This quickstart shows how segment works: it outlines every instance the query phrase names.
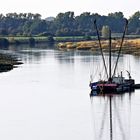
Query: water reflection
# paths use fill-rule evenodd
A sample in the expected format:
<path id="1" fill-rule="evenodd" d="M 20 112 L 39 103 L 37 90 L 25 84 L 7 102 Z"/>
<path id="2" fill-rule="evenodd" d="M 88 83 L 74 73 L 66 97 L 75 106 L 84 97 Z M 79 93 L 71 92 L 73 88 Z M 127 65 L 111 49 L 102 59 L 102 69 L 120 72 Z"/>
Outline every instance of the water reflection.
<path id="1" fill-rule="evenodd" d="M 16 54 L 20 56 L 18 57 L 22 57 L 22 60 L 26 62 L 27 63 L 32 63 L 33 61 L 38 63 L 43 59 L 50 56 L 56 59 L 60 64 L 75 63 L 75 61 L 82 62 L 86 63 L 95 61 L 97 62 L 101 61 L 101 58 L 100 53 L 88 51 L 72 50 L 68 51 L 64 51 L 56 49 L 57 44 L 41 44 L 33 46 L 25 45 L 21 45 L 17 46 L 13 45 L 9 46 L 6 48 L 2 48 L 0 49 L 4 49 Z"/>
<path id="2" fill-rule="evenodd" d="M 17 46 L 13 45 L 7 47 L 9 48 L 4 48 L 7 50 L 13 52 L 11 53 L 16 53 L 16 55 L 17 55 L 21 58 L 22 58 L 23 61 L 25 61 L 25 63 L 31 63 L 36 61 L 38 63 L 47 55 L 46 52 L 46 50 L 54 50 L 56 48 L 56 44 L 49 44 L 45 43 L 47 44 L 36 44 L 35 46 L 25 45 L 21 45 Z"/>
<path id="3" fill-rule="evenodd" d="M 1 90 L 0 99 L 1 106 L 0 110 L 1 114 L 0 130 L 1 130 L 0 138 L 5 140 L 14 139 L 22 139 L 24 134 L 24 139 L 42 139 L 57 140 L 55 139 L 64 140 L 93 140 L 91 136 L 90 117 L 90 105 L 87 93 L 90 89 L 89 86 L 88 88 L 91 66 L 94 72 L 102 60 L 100 55 L 87 51 L 66 51 L 66 52 L 46 46 L 36 46 L 32 47 L 28 46 L 10 46 L 8 51 L 18 54 L 24 63 L 20 68 L 8 73 L 1 75 L 0 86 L 1 84 Z M 92 119 L 92 123 L 94 138 L 94 140 L 110 140 L 108 139 L 117 140 L 139 140 L 140 134 L 140 120 L 139 122 L 140 114 L 140 93 L 136 90 L 135 93 L 130 94 L 128 93 L 119 95 L 107 96 L 103 96 L 103 95 L 91 97 Z M 123 55 L 120 60 L 122 65 L 126 64 L 126 59 L 130 57 L 131 64 L 132 68 L 135 68 L 136 74 L 131 73 L 138 84 L 140 80 L 139 68 L 140 70 L 139 60 L 136 62 L 136 57 Z M 110 117 L 110 102 L 112 107 L 112 114 Z M 94 76 L 98 77 L 97 74 Z M 112 121 L 112 125 L 110 125 Z"/>
<path id="4" fill-rule="evenodd" d="M 129 140 L 130 138 L 130 128 L 131 104 L 131 97 L 132 93 L 127 93 L 123 94 L 104 94 L 94 95 L 90 96 L 91 100 L 92 113 L 93 125 L 93 133 L 96 140 L 118 140 Z"/>

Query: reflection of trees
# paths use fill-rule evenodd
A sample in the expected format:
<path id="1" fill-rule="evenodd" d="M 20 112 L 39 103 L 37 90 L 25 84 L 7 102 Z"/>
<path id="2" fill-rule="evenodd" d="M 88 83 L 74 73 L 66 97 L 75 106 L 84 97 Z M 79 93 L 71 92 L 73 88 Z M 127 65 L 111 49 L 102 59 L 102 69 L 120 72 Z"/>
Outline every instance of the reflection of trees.
<path id="1" fill-rule="evenodd" d="M 82 63 L 89 64 L 86 62 L 93 62 L 93 60 L 95 60 L 100 59 L 98 54 L 94 54 L 93 52 L 87 51 L 74 50 L 66 51 L 61 51 L 56 48 L 57 44 L 51 43 L 44 43 L 42 44 L 38 43 L 40 44 L 35 44 L 35 46 L 26 45 L 21 45 L 15 46 L 17 45 L 11 45 L 6 48 L 2 48 L 13 52 L 14 53 L 18 54 L 19 57 L 26 62 L 39 61 L 43 58 L 48 57 L 48 56 L 53 57 L 60 63 L 69 63 L 74 64 L 75 62 L 79 63 L 80 62 L 84 62 Z M 51 51 L 48 50 L 52 50 L 53 52 L 53 54 L 49 52 Z"/>
<path id="2" fill-rule="evenodd" d="M 13 53 L 17 54 L 23 61 L 31 63 L 31 62 L 35 61 L 39 62 L 41 59 L 45 57 L 45 55 L 47 55 L 45 52 L 45 50 L 50 50 L 51 48 L 51 50 L 55 48 L 55 44 L 51 43 L 52 44 L 48 43 L 50 44 L 46 44 L 42 43 L 44 44 L 36 44 L 35 46 L 27 45 L 18 45 L 20 46 L 13 45 L 9 46 L 6 48 L 1 48 L 4 49 L 11 51 Z"/>
<path id="3" fill-rule="evenodd" d="M 95 60 L 100 59 L 96 56 L 100 56 L 98 54 L 94 54 L 94 56 L 92 55 L 90 51 L 79 51 L 72 50 L 68 51 L 64 51 L 66 52 L 62 51 L 58 51 L 58 53 L 59 54 L 55 55 L 55 57 L 59 62 L 60 63 L 75 63 L 78 62 L 76 63 L 81 62 L 88 64 L 87 62 L 93 62 L 93 60 Z"/>
<path id="4" fill-rule="evenodd" d="M 75 60 L 74 61 L 75 52 L 74 51 L 64 52 L 58 51 L 58 53 L 54 56 L 57 61 L 58 59 L 59 63 L 69 63 L 73 64 Z"/>

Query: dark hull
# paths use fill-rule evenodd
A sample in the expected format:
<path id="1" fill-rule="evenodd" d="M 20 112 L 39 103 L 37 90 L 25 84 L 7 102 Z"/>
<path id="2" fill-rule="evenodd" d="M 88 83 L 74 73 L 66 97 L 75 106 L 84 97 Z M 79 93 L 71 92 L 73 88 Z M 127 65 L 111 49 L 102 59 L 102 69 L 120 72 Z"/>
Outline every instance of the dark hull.
<path id="1" fill-rule="evenodd" d="M 116 92 L 117 91 L 117 87 L 115 86 L 116 87 L 108 86 L 97 86 L 97 89 L 92 89 L 93 91 L 102 92 L 110 92 L 108 93 L 112 92 Z"/>
<path id="2" fill-rule="evenodd" d="M 134 83 L 127 83 L 129 82 L 121 84 L 117 84 L 113 83 L 114 84 L 110 83 L 112 84 L 100 84 L 97 82 L 95 83 L 91 83 L 90 85 L 92 94 L 93 93 L 97 93 L 95 94 L 101 93 L 108 94 L 113 93 L 117 93 L 130 92 L 134 91 L 135 87 L 134 89 Z"/>

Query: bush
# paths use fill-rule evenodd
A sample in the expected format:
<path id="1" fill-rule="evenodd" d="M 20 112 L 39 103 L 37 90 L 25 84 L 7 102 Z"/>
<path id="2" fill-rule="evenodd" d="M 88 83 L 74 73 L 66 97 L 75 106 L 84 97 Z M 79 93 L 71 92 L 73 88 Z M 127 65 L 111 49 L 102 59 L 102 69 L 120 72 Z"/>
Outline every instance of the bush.
<path id="1" fill-rule="evenodd" d="M 137 28 L 136 33 L 134 34 L 139 35 L 140 33 L 140 28 Z"/>
<path id="2" fill-rule="evenodd" d="M 9 43 L 8 39 L 4 38 L 0 38 L 0 46 L 8 46 L 9 44 Z"/>
<path id="3" fill-rule="evenodd" d="M 48 36 L 47 41 L 50 42 L 54 42 L 54 40 L 53 36 Z"/>
<path id="4" fill-rule="evenodd" d="M 91 36 L 90 36 L 87 35 L 83 37 L 83 39 L 87 41 L 92 40 Z"/>
<path id="5" fill-rule="evenodd" d="M 47 32 L 43 32 L 43 33 L 38 34 L 38 36 L 52 36 L 52 34 Z"/>
<path id="6" fill-rule="evenodd" d="M 109 26 L 103 26 L 102 29 L 101 34 L 102 32 L 102 37 L 104 38 L 108 38 L 109 36 L 109 29 L 110 31 Z"/>
<path id="7" fill-rule="evenodd" d="M 31 37 L 29 39 L 29 45 L 30 45 L 34 46 L 35 44 L 35 39 Z"/>

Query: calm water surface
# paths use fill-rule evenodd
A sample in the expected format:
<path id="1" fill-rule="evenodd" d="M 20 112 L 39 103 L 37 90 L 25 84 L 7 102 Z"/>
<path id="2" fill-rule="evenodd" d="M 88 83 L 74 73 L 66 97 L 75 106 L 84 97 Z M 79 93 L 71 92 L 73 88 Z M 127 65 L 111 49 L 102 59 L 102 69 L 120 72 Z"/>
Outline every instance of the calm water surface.
<path id="1" fill-rule="evenodd" d="M 61 51 L 47 47 L 38 47 L 31 48 L 27 46 L 23 47 L 17 46 L 19 47 L 10 47 L 8 48 L 10 52 L 15 53 L 21 58 L 24 64 L 9 72 L 4 73 L 0 73 L 0 139 L 5 140 L 58 140 L 110 140 L 110 132 L 109 97 L 97 96 L 91 97 L 89 96 L 90 90 L 89 85 L 90 75 L 92 72 L 96 81 L 99 77 L 96 73 L 96 71 L 101 69 L 99 65 L 101 64 L 101 56 L 92 54 L 91 52 L 73 51 L 66 51 L 68 52 Z M 117 95 L 112 97 L 112 140 L 139 140 L 140 134 L 140 91 L 138 90 L 133 93 L 126 93 L 121 96 Z M 140 58 L 129 55 L 123 55 L 120 60 L 120 65 L 123 66 L 123 71 L 127 67 L 131 68 L 132 75 L 139 84 L 140 82 L 140 75 L 139 71 L 140 67 Z"/>

